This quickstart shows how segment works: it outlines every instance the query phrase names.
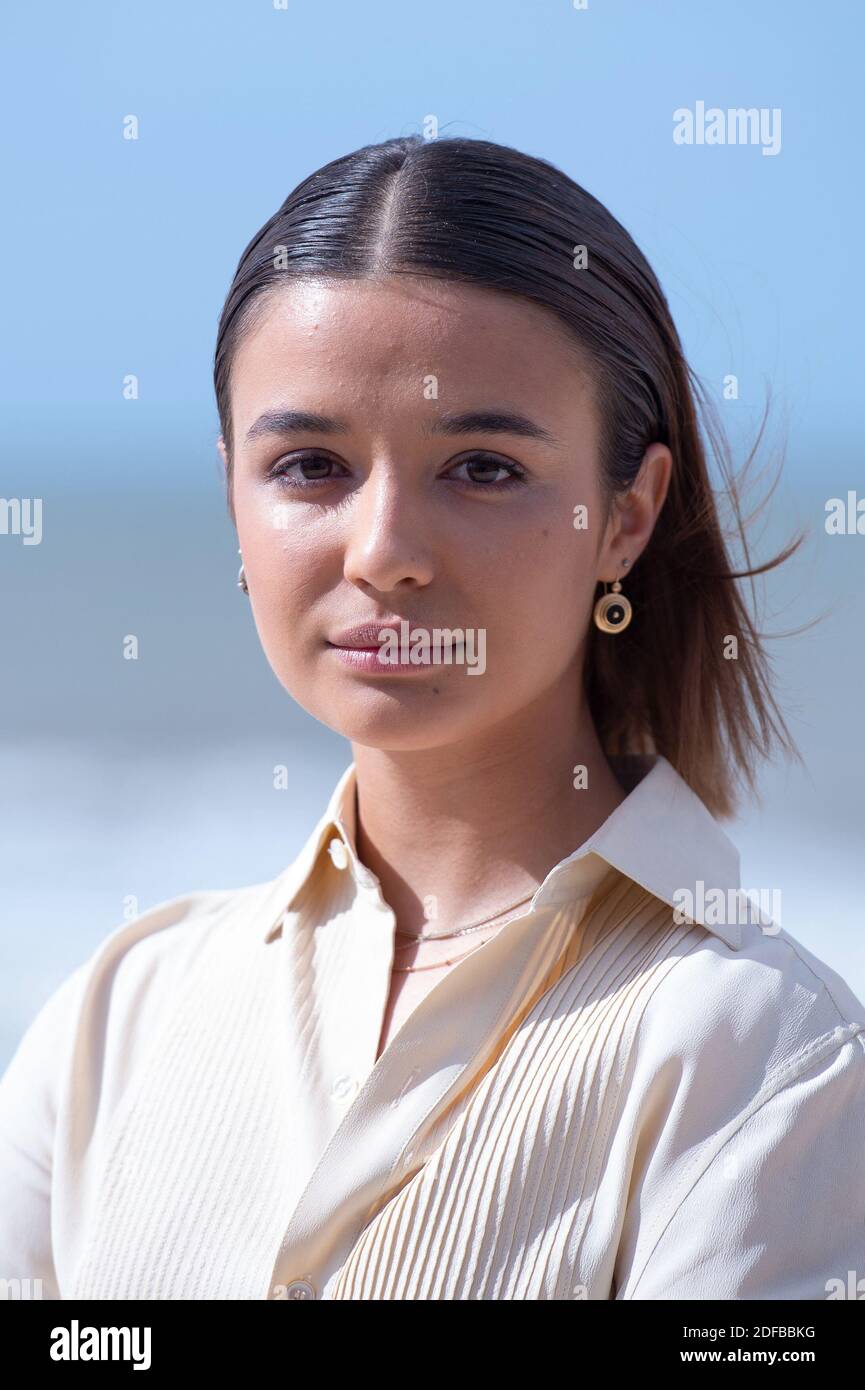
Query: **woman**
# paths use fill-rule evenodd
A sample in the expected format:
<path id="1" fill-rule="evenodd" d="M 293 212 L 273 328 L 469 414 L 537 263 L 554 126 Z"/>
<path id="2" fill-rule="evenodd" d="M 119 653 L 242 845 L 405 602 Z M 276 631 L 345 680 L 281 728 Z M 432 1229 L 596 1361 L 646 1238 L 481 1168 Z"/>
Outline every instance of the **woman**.
<path id="1" fill-rule="evenodd" d="M 790 742 L 724 542 L 698 428 L 693 381 L 657 279 L 628 234 L 603 206 L 549 163 L 485 141 L 407 138 L 363 148 L 306 178 L 245 249 L 222 314 L 214 370 L 228 498 L 243 557 L 239 579 L 277 679 L 310 714 L 351 741 L 352 759 L 297 860 L 269 884 L 171 899 L 116 930 L 53 996 L 28 1031 L 0 1086 L 0 1271 L 43 1280 L 44 1297 L 304 1299 L 825 1299 L 865 1265 L 865 1010 L 837 974 L 739 896 L 738 854 L 720 827 L 761 756 Z"/>

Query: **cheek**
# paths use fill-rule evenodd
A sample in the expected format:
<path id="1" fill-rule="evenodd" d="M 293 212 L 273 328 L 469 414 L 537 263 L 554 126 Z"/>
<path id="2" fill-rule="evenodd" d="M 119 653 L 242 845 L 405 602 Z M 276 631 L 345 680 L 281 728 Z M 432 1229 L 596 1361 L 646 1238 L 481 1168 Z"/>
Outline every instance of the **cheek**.
<path id="1" fill-rule="evenodd" d="M 270 567 L 279 563 L 279 556 L 291 534 L 291 515 L 285 504 L 280 502 L 277 494 L 260 487 L 249 486 L 245 488 L 238 488 L 235 498 L 235 512 L 239 541 L 245 560 L 248 556 L 250 565 L 264 576 Z"/>
<path id="2" fill-rule="evenodd" d="M 301 676 L 308 657 L 307 636 L 313 626 L 312 619 L 322 595 L 331 584 L 328 552 L 298 523 L 298 512 L 276 501 L 240 496 L 235 509 L 238 537 L 250 593 L 250 602 L 260 641 L 271 665 L 281 679 L 290 674 L 295 680 Z"/>
<path id="3" fill-rule="evenodd" d="M 594 594 L 592 548 L 586 536 L 556 527 L 541 528 L 533 535 L 529 544 L 515 553 L 501 573 L 500 598 L 491 606 L 496 618 L 498 637 L 518 660 L 529 656 L 546 669 L 562 667 L 572 657 L 584 634 Z"/>
<path id="4" fill-rule="evenodd" d="M 299 509 L 281 501 L 274 491 L 251 487 L 237 493 L 235 512 L 239 543 L 249 584 L 263 605 L 276 598 L 282 601 L 302 587 L 314 570 L 321 548 L 303 525 Z"/>

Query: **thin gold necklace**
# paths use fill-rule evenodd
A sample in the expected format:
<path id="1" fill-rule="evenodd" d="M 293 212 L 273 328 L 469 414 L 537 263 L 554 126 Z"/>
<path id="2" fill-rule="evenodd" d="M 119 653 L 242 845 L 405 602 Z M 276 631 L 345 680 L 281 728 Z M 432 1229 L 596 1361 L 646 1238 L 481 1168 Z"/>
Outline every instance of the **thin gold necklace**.
<path id="1" fill-rule="evenodd" d="M 481 929 L 505 914 L 528 903 L 534 896 L 536 889 L 528 896 L 504 909 L 500 909 L 485 918 L 453 931 L 437 933 L 411 933 L 401 929 L 396 929 L 395 935 L 407 938 L 408 943 L 415 943 L 431 940 L 445 939 L 465 935 Z"/>
<path id="2" fill-rule="evenodd" d="M 471 946 L 469 949 L 458 956 L 422 965 L 392 965 L 392 971 L 399 973 L 413 973 L 450 966 L 463 959 L 486 944 L 486 940 Z M 458 936 L 481 928 L 505 913 L 510 912 L 530 901 L 533 894 L 510 908 L 504 909 L 488 918 L 481 923 L 475 923 L 454 933 L 442 933 L 430 938 L 423 936 L 414 939 L 405 945 L 415 944 L 418 940 L 422 941 L 428 939 L 442 939 L 449 936 Z M 508 923 L 500 923 L 499 930 Z"/>
<path id="3" fill-rule="evenodd" d="M 456 957 L 423 965 L 392 965 L 392 971 L 399 973 L 413 973 L 452 965 L 456 962 L 462 960 L 485 945 L 486 940 L 471 946 L 467 951 Z"/>

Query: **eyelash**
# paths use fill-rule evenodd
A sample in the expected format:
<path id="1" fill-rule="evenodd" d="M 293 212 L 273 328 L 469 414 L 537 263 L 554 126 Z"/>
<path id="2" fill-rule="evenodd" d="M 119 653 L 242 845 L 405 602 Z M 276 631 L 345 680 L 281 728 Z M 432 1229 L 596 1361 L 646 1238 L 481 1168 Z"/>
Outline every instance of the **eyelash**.
<path id="1" fill-rule="evenodd" d="M 524 484 L 527 473 L 518 465 L 505 462 L 489 454 L 479 451 L 453 465 L 454 468 L 484 462 L 488 467 L 508 471 L 507 479 L 494 483 L 480 483 L 467 479 L 457 479 L 458 483 L 474 491 L 499 492 Z M 310 452 L 298 458 L 277 461 L 268 472 L 267 477 L 299 491 L 313 491 L 324 485 L 328 485 L 337 480 L 334 476 L 288 482 L 289 471 L 320 459 L 332 464 L 337 461 L 320 452 Z"/>

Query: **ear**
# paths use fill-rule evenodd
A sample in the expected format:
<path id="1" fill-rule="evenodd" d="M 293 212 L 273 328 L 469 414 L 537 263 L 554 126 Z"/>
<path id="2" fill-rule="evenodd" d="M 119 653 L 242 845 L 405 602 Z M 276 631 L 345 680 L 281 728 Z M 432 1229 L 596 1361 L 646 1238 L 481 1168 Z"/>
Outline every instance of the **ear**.
<path id="1" fill-rule="evenodd" d="M 222 460 L 228 510 L 233 524 L 236 526 L 232 489 L 229 483 L 229 463 L 228 456 L 223 436 L 221 434 L 217 441 L 217 448 Z"/>
<path id="2" fill-rule="evenodd" d="M 672 456 L 668 447 L 656 442 L 645 451 L 638 475 L 629 489 L 615 498 L 608 521 L 606 534 L 598 559 L 597 580 L 610 583 L 625 576 L 622 560 L 628 560 L 627 572 L 631 571 L 650 538 L 668 491 L 672 468 Z"/>

